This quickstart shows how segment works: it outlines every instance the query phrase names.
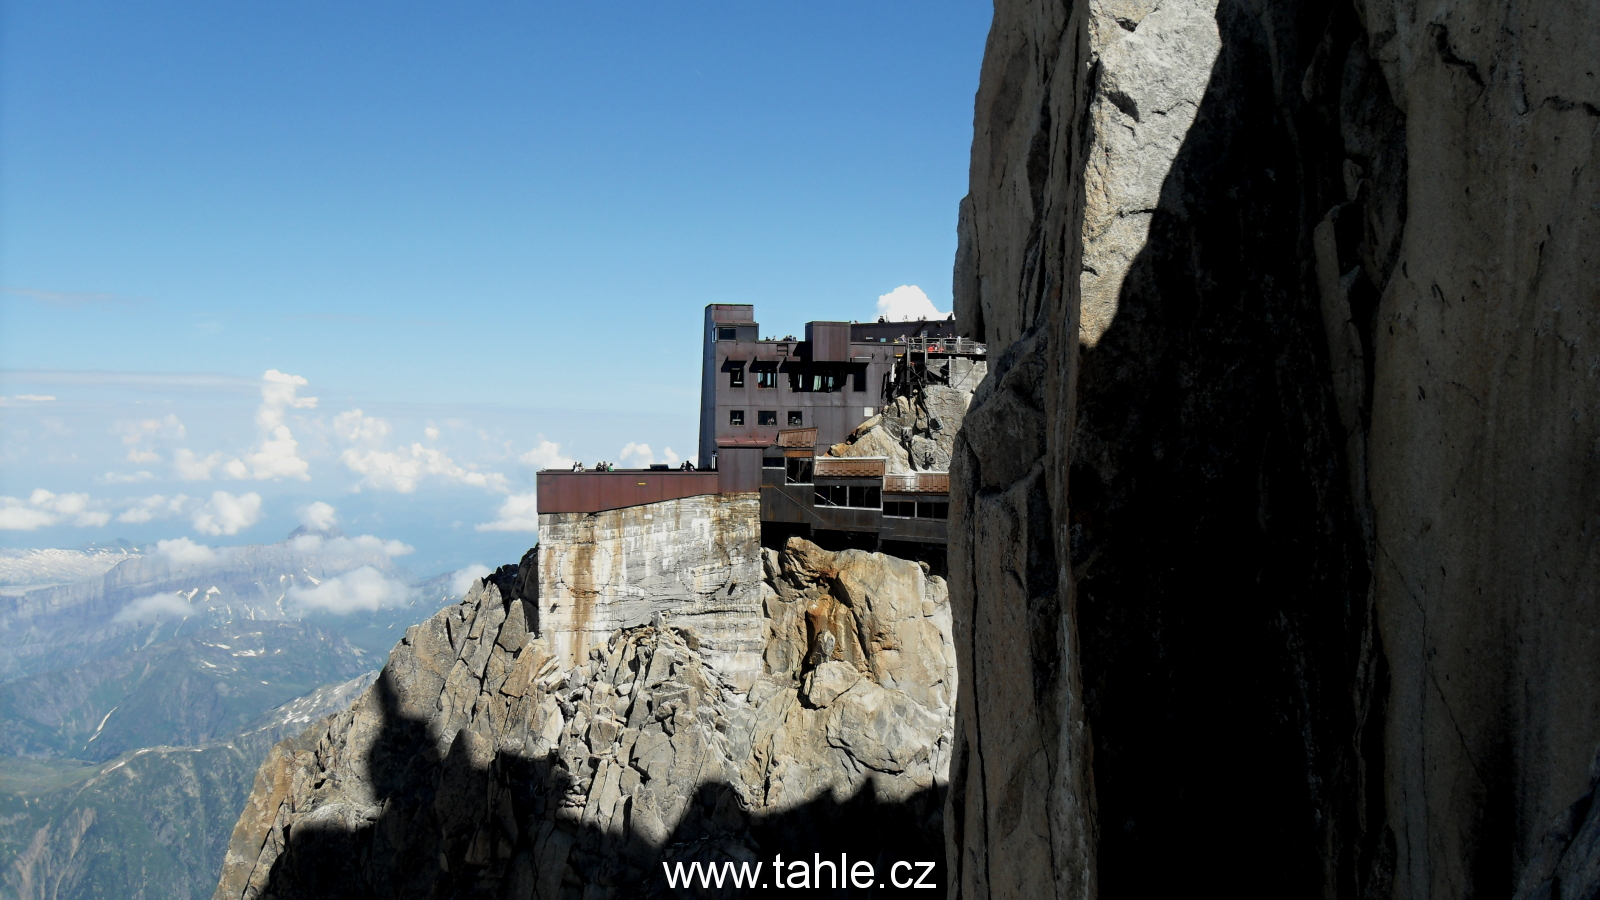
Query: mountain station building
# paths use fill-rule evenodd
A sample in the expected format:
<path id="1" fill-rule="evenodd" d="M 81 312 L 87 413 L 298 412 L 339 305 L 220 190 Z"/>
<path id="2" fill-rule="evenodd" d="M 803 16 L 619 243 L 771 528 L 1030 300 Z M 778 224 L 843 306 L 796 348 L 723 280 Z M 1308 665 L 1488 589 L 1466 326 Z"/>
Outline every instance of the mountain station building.
<path id="1" fill-rule="evenodd" d="M 914 396 L 919 372 L 931 363 L 959 356 L 982 358 L 986 348 L 960 336 L 956 319 L 867 323 L 816 321 L 805 324 L 804 339 L 761 337 L 752 304 L 711 304 L 704 312 L 697 472 L 657 465 L 647 469 L 592 471 L 543 470 L 537 474 L 538 513 L 590 513 L 711 493 L 760 493 L 762 542 L 774 545 L 793 533 L 831 544 L 875 549 L 887 542 L 944 546 L 950 478 L 947 471 L 891 472 L 886 457 L 828 456 L 828 451 L 899 396 Z"/>

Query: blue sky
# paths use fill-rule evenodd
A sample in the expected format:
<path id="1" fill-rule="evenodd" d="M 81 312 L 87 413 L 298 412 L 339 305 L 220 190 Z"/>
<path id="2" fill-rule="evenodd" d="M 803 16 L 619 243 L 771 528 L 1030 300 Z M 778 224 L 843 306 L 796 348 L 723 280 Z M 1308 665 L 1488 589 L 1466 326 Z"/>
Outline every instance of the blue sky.
<path id="1" fill-rule="evenodd" d="M 521 520 L 507 499 L 527 495 L 540 460 L 619 458 L 626 444 L 648 444 L 655 459 L 693 447 L 700 310 L 707 302 L 752 302 L 768 331 L 796 333 L 806 319 L 871 318 L 879 295 L 912 284 L 948 310 L 957 203 L 965 191 L 974 88 L 991 9 L 985 3 L 678 4 L 12 3 L 0 9 L 0 478 L 0 544 L 62 547 L 115 537 L 146 541 L 184 534 L 221 543 L 279 539 L 313 500 L 337 506 L 346 528 L 407 540 L 423 568 L 510 560 L 533 540 L 528 532 L 479 528 Z M 196 531 L 208 508 L 257 494 L 256 517 L 230 534 Z M 156 495 L 167 512 L 138 520 Z M 292 386 L 287 402 L 263 396 Z M 287 456 L 277 426 L 295 442 Z"/>

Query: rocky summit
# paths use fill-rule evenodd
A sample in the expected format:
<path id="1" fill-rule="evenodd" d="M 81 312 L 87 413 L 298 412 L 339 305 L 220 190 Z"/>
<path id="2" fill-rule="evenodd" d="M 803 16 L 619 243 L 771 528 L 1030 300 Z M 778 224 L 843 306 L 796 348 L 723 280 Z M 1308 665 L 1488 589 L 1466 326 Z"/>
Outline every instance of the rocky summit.
<path id="1" fill-rule="evenodd" d="M 706 658 L 695 632 L 658 613 L 651 623 L 616 630 L 578 666 L 563 669 L 530 628 L 530 605 L 514 579 L 482 581 L 464 600 L 408 631 L 376 682 L 351 708 L 272 750 L 234 832 L 217 898 L 380 897 L 595 897 L 668 894 L 661 863 L 729 861 L 772 865 L 774 855 L 852 857 L 886 870 L 894 860 L 942 858 L 942 806 L 956 679 L 946 583 L 918 563 L 858 550 L 831 552 L 793 537 L 782 551 L 762 551 L 762 673 L 744 692 Z"/>

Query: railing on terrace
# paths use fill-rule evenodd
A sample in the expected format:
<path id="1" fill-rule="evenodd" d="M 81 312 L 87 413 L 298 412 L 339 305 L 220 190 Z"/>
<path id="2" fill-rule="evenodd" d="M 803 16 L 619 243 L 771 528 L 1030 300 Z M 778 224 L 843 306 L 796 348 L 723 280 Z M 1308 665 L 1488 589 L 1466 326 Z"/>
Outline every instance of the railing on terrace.
<path id="1" fill-rule="evenodd" d="M 808 449 L 815 448 L 818 429 L 812 426 L 811 428 L 780 430 L 777 436 L 778 447 L 789 449 Z"/>
<path id="2" fill-rule="evenodd" d="M 912 337 L 907 339 L 905 346 L 909 352 L 982 355 L 986 353 L 985 345 L 967 338 L 932 338 Z"/>
<path id="3" fill-rule="evenodd" d="M 852 478 L 884 477 L 887 461 L 881 457 L 817 457 L 815 461 L 815 477 Z"/>
<path id="4" fill-rule="evenodd" d="M 949 472 L 912 472 L 910 473 L 895 473 L 885 475 L 883 488 L 886 492 L 909 493 L 926 493 L 949 494 Z"/>

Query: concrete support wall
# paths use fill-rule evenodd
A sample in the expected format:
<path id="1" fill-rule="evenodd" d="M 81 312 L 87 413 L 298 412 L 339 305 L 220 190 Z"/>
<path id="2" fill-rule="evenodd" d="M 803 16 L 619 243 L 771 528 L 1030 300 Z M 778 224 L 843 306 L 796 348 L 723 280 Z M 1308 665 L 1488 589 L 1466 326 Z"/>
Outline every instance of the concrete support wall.
<path id="1" fill-rule="evenodd" d="M 697 635 L 702 653 L 726 677 L 743 691 L 760 675 L 764 627 L 761 596 L 759 493 L 699 496 L 595 513 L 540 514 L 539 577 L 539 631 L 561 669 L 573 667 L 617 629 L 648 623 L 658 611 L 669 625 L 690 629 Z"/>

